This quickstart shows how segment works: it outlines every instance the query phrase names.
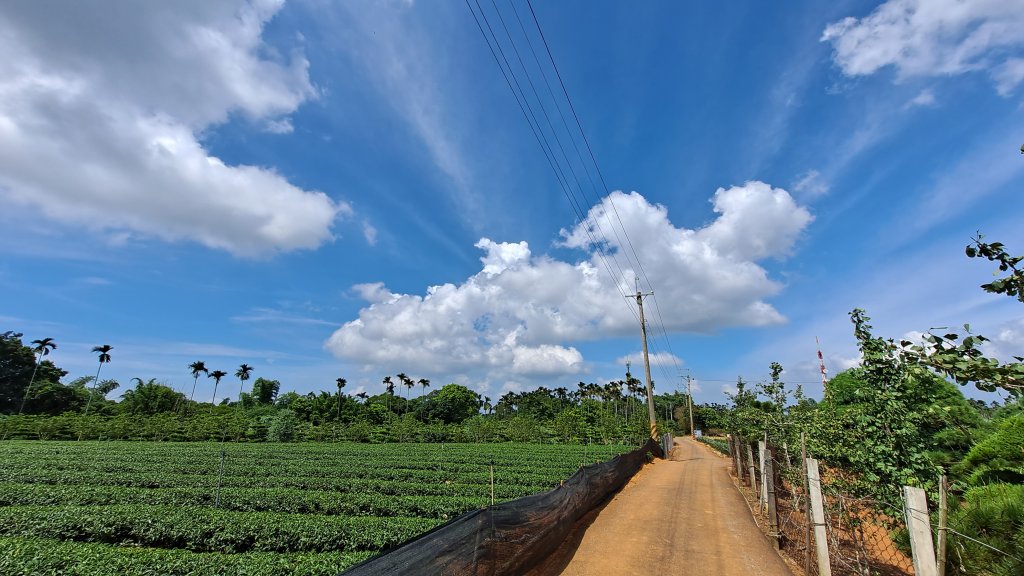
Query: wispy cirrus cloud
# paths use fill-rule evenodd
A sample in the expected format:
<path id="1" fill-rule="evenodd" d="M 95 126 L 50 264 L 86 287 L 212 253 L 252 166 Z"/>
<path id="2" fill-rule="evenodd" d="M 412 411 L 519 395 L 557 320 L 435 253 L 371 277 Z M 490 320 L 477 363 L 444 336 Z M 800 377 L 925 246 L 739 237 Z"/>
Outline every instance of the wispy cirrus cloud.
<path id="1" fill-rule="evenodd" d="M 232 322 L 247 323 L 291 324 L 302 325 L 325 325 L 332 326 L 337 323 L 324 320 L 320 318 L 298 315 L 273 308 L 257 307 L 244 314 L 236 315 L 230 318 Z"/>
<path id="2" fill-rule="evenodd" d="M 438 170 L 447 181 L 444 186 L 453 207 L 470 228 L 478 230 L 484 207 L 458 131 L 458 114 L 452 109 L 446 94 L 452 87 L 444 83 L 437 39 L 424 24 L 425 20 L 444 18 L 449 11 L 441 5 L 425 8 L 406 2 L 355 1 L 340 3 L 314 3 L 316 14 L 332 29 L 331 38 L 342 45 L 344 54 L 353 60 L 363 77 L 398 114 L 420 141 Z"/>
<path id="3" fill-rule="evenodd" d="M 649 355 L 649 365 L 656 366 L 675 367 L 684 365 L 684 361 L 677 356 L 667 352 L 656 352 Z M 624 365 L 628 362 L 635 366 L 640 367 L 636 370 L 642 370 L 643 364 L 643 357 L 642 352 L 634 352 L 634 353 L 620 357 L 616 360 L 616 364 Z"/>

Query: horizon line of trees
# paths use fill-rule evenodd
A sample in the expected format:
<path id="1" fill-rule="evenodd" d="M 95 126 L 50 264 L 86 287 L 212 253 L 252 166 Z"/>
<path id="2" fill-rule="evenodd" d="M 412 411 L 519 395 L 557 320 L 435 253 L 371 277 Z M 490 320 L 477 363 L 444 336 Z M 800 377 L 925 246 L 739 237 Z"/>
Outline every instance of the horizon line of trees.
<path id="1" fill-rule="evenodd" d="M 541 387 L 530 391 L 505 393 L 496 400 L 454 383 L 432 390 L 429 378 L 416 379 L 403 372 L 382 378 L 384 392 L 372 395 L 364 391 L 345 395 L 346 378 L 336 378 L 333 390 L 281 393 L 281 382 L 257 376 L 248 392 L 245 385 L 253 377 L 254 367 L 242 363 L 235 372 L 239 387 L 237 396 L 217 398 L 227 371 L 210 369 L 204 361 L 197 360 L 186 366 L 194 381 L 178 390 L 153 378 L 132 377 L 132 387 L 124 391 L 117 402 L 106 397 L 121 386 L 117 381 L 100 379 L 102 366 L 111 361 L 111 346 L 95 347 L 100 359 L 97 375 L 79 377 L 66 384 L 60 381 L 68 374 L 48 357 L 58 344 L 50 337 L 23 344 L 20 333 L 10 331 L 0 334 L 0 422 L 5 428 L 4 437 L 64 437 L 39 423 L 41 417 L 63 417 L 63 421 L 76 420 L 85 438 L 104 436 L 87 431 L 106 421 L 128 416 L 140 419 L 161 416 L 185 421 L 218 418 L 224 423 L 231 419 L 248 421 L 238 439 L 260 440 L 269 438 L 260 431 L 279 419 L 291 429 L 332 427 L 331 439 L 347 436 L 343 428 L 355 425 L 375 428 L 375 434 L 356 434 L 359 438 L 384 439 L 396 436 L 381 430 L 400 425 L 410 429 L 426 424 L 459 425 L 477 417 L 494 421 L 516 421 L 517 425 L 536 432 L 525 435 L 545 441 L 557 438 L 566 441 L 639 441 L 647 435 L 646 389 L 628 370 L 625 379 L 602 384 L 579 382 L 574 389 Z M 687 404 L 687 395 L 676 392 L 654 396 L 662 430 L 683 432 L 688 419 L 681 411 Z M 214 380 L 211 402 L 194 401 L 200 376 Z M 133 437 L 125 422 L 107 436 Z M 308 438 L 310 434 L 287 433 L 270 435 L 274 439 Z M 155 437 L 163 434 L 136 434 L 135 437 Z M 415 432 L 396 435 L 413 439 Z M 176 434 L 181 437 L 196 438 L 196 434 Z M 414 387 L 420 389 L 420 396 L 413 396 Z"/>

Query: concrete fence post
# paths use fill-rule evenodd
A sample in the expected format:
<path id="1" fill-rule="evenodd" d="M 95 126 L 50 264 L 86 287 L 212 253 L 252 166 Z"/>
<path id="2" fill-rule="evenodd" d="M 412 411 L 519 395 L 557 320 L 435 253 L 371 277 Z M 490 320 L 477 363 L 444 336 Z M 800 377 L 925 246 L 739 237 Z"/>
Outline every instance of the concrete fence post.
<path id="1" fill-rule="evenodd" d="M 812 516 L 817 563 L 819 576 L 831 576 L 831 570 L 824 512 L 824 504 L 822 495 L 818 461 L 812 458 L 807 458 L 805 462 L 807 469 L 807 476 Z"/>
<path id="2" fill-rule="evenodd" d="M 755 465 L 753 457 L 753 453 L 752 444 L 744 440 L 746 451 L 749 475 L 749 485 L 752 490 L 756 490 L 756 478 Z"/>
<path id="3" fill-rule="evenodd" d="M 905 517 L 908 531 L 910 535 L 913 561 L 916 576 L 938 576 L 938 571 L 934 547 L 932 538 L 925 490 L 915 487 L 903 486 Z"/>
<path id="4" fill-rule="evenodd" d="M 742 442 L 738 434 L 734 434 L 730 436 L 733 449 L 733 462 L 736 469 L 736 476 L 739 482 L 742 484 L 744 476 L 744 472 L 742 464 Z"/>
<path id="5" fill-rule="evenodd" d="M 765 471 L 766 452 L 767 448 L 765 440 L 758 440 L 759 460 L 759 471 L 761 475 L 761 480 L 759 492 L 759 505 L 762 510 L 765 510 L 767 499 L 767 483 Z"/>
<path id="6" fill-rule="evenodd" d="M 767 510 L 773 546 L 778 549 L 780 545 L 780 539 L 774 476 L 774 463 L 770 450 L 765 461 L 765 467 L 763 473 L 766 489 L 766 494 Z"/>

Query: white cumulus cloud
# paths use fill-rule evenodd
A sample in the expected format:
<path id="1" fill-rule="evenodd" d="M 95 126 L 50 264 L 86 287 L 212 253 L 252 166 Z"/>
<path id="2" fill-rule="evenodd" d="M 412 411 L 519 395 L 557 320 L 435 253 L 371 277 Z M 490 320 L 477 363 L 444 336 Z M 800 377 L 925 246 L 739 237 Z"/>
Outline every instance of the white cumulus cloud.
<path id="1" fill-rule="evenodd" d="M 188 240 L 246 256 L 319 246 L 331 238 L 331 227 L 337 215 L 351 212 L 348 204 L 334 202 L 323 193 L 299 189 L 269 167 L 227 165 L 202 148 L 201 133 L 234 117 L 244 118 L 272 133 L 287 133 L 292 127 L 287 115 L 317 93 L 307 74 L 308 63 L 301 54 L 280 55 L 262 41 L 263 27 L 281 7 L 281 1 L 253 1 L 149 3 L 124 0 L 99 5 L 74 2 L 60 5 L 60 18 L 47 3 L 17 2 L 0 5 L 0 150 L 0 199 L 39 207 L 51 219 L 118 231 L 129 231 L 170 240 Z"/>
<path id="2" fill-rule="evenodd" d="M 888 0 L 863 18 L 848 17 L 827 26 L 820 40 L 833 43 L 835 61 L 846 75 L 869 75 L 887 66 L 893 66 L 901 78 L 920 76 L 944 76 L 976 70 L 987 70 L 994 75 L 1000 92 L 1006 94 L 1024 78 L 1012 54 L 1024 48 L 1024 0 Z"/>
<path id="3" fill-rule="evenodd" d="M 480 271 L 462 282 L 428 287 L 424 295 L 393 293 L 380 283 L 357 285 L 352 290 L 369 304 L 330 337 L 324 346 L 336 356 L 386 371 L 399 369 L 433 373 L 473 373 L 479 377 L 498 380 L 577 374 L 588 370 L 582 355 L 572 343 L 635 334 L 637 329 L 636 312 L 622 294 L 632 292 L 634 276 L 644 276 L 655 291 L 665 328 L 670 331 L 708 332 L 728 326 L 762 326 L 783 323 L 785 318 L 764 300 L 782 289 L 755 260 L 786 257 L 812 217 L 806 209 L 797 205 L 786 191 L 757 181 L 715 192 L 712 202 L 718 218 L 696 231 L 672 225 L 665 207 L 651 204 L 638 193 L 613 192 L 590 210 L 587 220 L 570 230 L 562 230 L 563 246 L 580 250 L 586 256 L 572 263 L 533 253 L 525 242 L 498 242 L 484 237 L 475 245 L 484 251 Z M 591 237 L 601 233 L 612 211 L 641 256 L 645 274 L 633 270 L 624 256 L 629 249 L 608 230 L 601 248 L 624 269 L 626 277 L 612 279 Z"/>

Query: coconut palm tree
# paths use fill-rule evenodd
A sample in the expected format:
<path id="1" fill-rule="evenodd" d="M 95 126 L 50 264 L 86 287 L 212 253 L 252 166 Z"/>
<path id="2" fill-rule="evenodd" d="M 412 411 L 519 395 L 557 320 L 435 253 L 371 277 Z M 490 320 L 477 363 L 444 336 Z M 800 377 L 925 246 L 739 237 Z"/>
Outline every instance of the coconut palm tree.
<path id="1" fill-rule="evenodd" d="M 240 386 L 238 399 L 239 405 L 241 405 L 244 382 L 250 378 L 254 368 L 243 362 L 239 367 L 235 374 L 235 375 L 240 381 Z"/>
<path id="2" fill-rule="evenodd" d="M 103 365 L 111 361 L 110 351 L 114 348 L 110 345 L 94 346 L 91 352 L 98 353 L 98 358 L 99 364 L 96 375 L 94 379 L 94 385 L 89 395 L 84 413 L 84 416 L 88 414 L 91 403 L 93 392 L 99 384 L 99 375 Z"/>
<path id="3" fill-rule="evenodd" d="M 53 338 L 49 337 L 31 341 L 35 346 L 33 349 L 38 356 L 36 364 L 31 377 L 30 382 L 25 392 L 22 403 L 19 408 L 18 414 L 21 414 L 28 397 L 39 367 L 41 364 L 43 357 L 49 354 L 49 352 L 57 347 L 56 343 L 53 340 Z"/>
<path id="4" fill-rule="evenodd" d="M 215 371 L 211 372 L 207 375 L 215 380 L 215 386 L 213 395 L 213 399 L 211 400 L 211 404 L 215 406 L 215 402 L 217 390 L 219 383 L 220 379 L 227 375 L 227 373 L 220 370 Z"/>
<path id="5" fill-rule="evenodd" d="M 340 420 L 341 400 L 341 393 L 342 389 L 346 386 L 347 382 L 346 378 L 336 378 L 336 384 L 338 389 L 337 408 L 337 412 L 336 416 L 338 420 Z"/>
<path id="6" fill-rule="evenodd" d="M 425 395 L 426 391 L 426 389 L 430 386 L 430 382 L 428 379 L 422 378 L 418 380 L 418 384 L 423 388 L 423 395 Z"/>

